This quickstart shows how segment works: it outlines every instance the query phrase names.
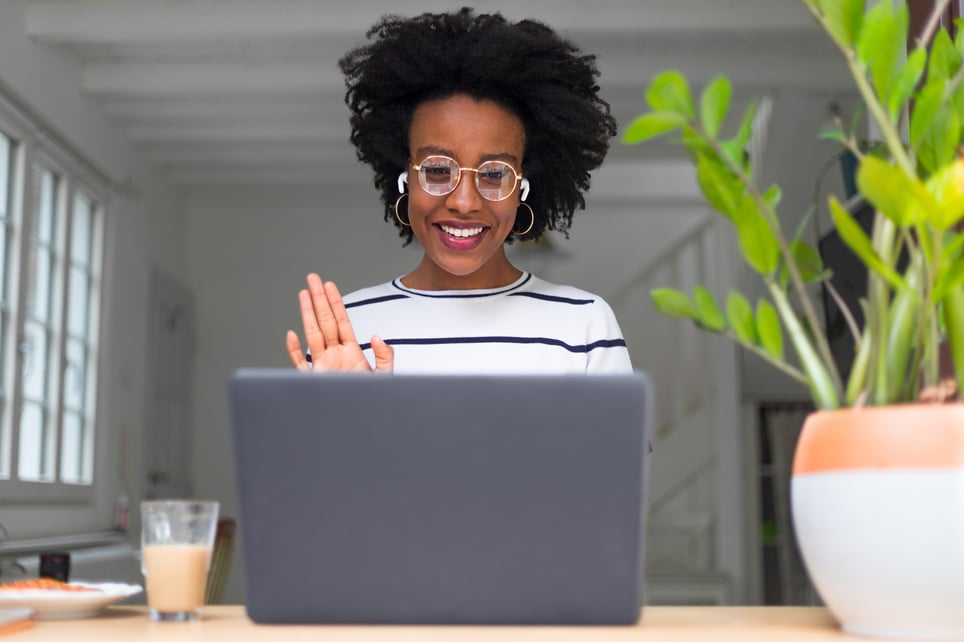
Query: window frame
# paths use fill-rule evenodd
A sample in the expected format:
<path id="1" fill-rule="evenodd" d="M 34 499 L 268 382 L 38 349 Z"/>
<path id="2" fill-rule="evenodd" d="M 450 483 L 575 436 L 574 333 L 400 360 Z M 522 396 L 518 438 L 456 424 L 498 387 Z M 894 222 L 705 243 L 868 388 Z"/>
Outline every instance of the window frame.
<path id="1" fill-rule="evenodd" d="M 19 508 L 26 510 L 54 505 L 93 509 L 102 508 L 116 482 L 111 467 L 104 465 L 105 455 L 114 449 L 101 442 L 112 440 L 111 431 L 104 429 L 105 408 L 101 376 L 105 357 L 107 246 L 109 219 L 108 190 L 103 182 L 89 171 L 84 160 L 55 143 L 56 135 L 45 131 L 43 124 L 34 122 L 0 94 L 0 131 L 14 143 L 10 205 L 12 225 L 10 231 L 7 279 L 12 305 L 2 353 L 11 357 L 1 364 L 2 380 L 11 394 L 0 409 L 0 431 L 4 426 L 10 433 L 0 436 L 0 445 L 9 447 L 9 469 L 5 478 L 0 478 L 0 502 L 5 514 Z M 48 422 L 54 442 L 53 481 L 29 481 L 12 478 L 19 452 L 19 416 L 23 403 L 22 371 L 24 355 L 19 346 L 24 342 L 30 253 L 36 219 L 35 200 L 42 167 L 59 175 L 58 224 L 54 234 L 54 244 L 59 254 L 50 281 L 61 285 L 50 312 L 54 333 L 50 347 L 48 375 L 55 383 L 49 410 L 53 418 Z M 94 355 L 88 356 L 83 418 L 92 436 L 88 444 L 91 476 L 89 483 L 64 482 L 61 478 L 64 411 L 64 384 L 67 364 L 69 281 L 72 258 L 72 224 L 76 199 L 81 194 L 91 205 L 92 218 L 90 248 L 88 295 L 90 299 L 88 330 L 84 339 L 85 351 L 92 348 Z M 90 531 L 85 527 L 71 527 L 67 517 L 63 521 L 54 518 L 54 527 L 41 527 L 47 533 Z"/>

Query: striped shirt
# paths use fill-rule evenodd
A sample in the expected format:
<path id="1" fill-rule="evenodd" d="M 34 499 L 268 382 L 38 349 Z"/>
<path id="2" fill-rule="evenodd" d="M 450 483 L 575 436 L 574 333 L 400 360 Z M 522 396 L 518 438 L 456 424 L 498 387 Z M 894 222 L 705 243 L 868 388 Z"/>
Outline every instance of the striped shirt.
<path id="1" fill-rule="evenodd" d="M 483 290 L 429 291 L 406 288 L 400 279 L 354 292 L 343 297 L 357 339 L 370 363 L 375 364 L 370 344 L 371 336 L 378 335 L 394 348 L 396 373 L 513 374 L 627 373 L 632 371 L 628 350 L 610 306 L 601 298 L 574 287 L 551 284 L 525 272 L 517 281 L 505 287 Z"/>

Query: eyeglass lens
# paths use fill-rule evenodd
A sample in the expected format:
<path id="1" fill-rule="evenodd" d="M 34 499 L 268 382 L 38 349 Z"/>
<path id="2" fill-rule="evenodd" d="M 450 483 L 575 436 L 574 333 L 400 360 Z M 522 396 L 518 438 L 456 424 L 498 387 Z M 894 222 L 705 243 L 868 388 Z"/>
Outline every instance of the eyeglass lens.
<path id="1" fill-rule="evenodd" d="M 430 194 L 441 196 L 448 194 L 455 190 L 459 182 L 462 171 L 469 171 L 475 175 L 475 183 L 480 195 L 488 200 L 498 201 L 507 198 L 515 188 L 517 177 L 514 169 L 509 165 L 501 161 L 486 161 L 475 170 L 468 168 L 462 168 L 452 159 L 440 156 L 429 156 L 419 166 L 419 181 L 423 189 Z"/>

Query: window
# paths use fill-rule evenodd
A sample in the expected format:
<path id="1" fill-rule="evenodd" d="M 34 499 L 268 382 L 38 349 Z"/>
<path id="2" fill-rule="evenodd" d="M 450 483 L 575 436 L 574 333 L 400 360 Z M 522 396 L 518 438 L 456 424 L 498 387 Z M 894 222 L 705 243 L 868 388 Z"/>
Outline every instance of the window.
<path id="1" fill-rule="evenodd" d="M 48 500 L 69 501 L 90 499 L 94 477 L 94 451 L 102 250 L 104 224 L 103 201 L 91 184 L 55 147 L 33 145 L 29 136 L 20 136 L 0 118 L 0 363 L 0 499 L 21 501 Z"/>

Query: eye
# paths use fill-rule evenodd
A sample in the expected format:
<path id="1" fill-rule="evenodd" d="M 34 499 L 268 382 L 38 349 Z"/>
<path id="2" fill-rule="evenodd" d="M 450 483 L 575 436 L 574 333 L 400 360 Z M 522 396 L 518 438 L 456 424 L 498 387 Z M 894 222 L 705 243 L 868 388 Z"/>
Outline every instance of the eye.
<path id="1" fill-rule="evenodd" d="M 452 170 L 450 166 L 446 164 L 426 164 L 422 166 L 422 172 L 426 180 L 432 183 L 447 183 L 450 181 Z"/>
<path id="2" fill-rule="evenodd" d="M 500 163 L 484 164 L 479 168 L 478 177 L 480 184 L 488 186 L 499 186 L 508 179 L 511 179 L 512 172 L 509 167 Z"/>

